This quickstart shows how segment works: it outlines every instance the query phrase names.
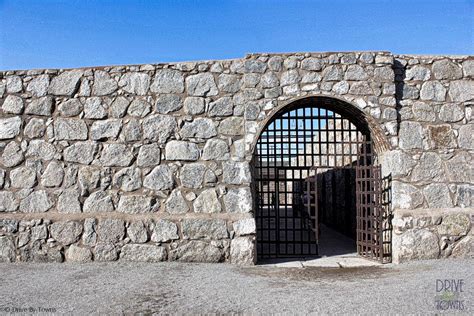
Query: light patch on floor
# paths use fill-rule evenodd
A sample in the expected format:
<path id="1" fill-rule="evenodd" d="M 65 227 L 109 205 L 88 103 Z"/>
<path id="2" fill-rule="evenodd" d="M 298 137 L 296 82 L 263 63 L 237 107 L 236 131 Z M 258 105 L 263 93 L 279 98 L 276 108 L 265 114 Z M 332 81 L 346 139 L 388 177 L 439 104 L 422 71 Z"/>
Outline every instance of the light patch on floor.
<path id="1" fill-rule="evenodd" d="M 355 241 L 340 233 L 321 224 L 321 234 L 319 240 L 319 252 L 320 256 L 316 257 L 292 258 L 284 258 L 264 260 L 258 263 L 259 266 L 293 268 L 317 267 L 332 268 L 351 268 L 375 266 L 381 265 L 380 263 L 363 258 L 357 255 Z"/>

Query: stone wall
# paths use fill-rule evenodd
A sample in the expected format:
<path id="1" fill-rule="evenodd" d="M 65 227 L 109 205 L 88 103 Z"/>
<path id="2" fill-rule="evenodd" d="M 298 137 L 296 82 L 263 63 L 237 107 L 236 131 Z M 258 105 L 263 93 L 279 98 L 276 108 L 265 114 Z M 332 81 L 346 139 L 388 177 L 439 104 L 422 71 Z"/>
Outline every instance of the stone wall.
<path id="1" fill-rule="evenodd" d="M 347 102 L 347 106 L 363 114 L 374 134 L 378 134 L 376 147 L 386 173 L 393 176 L 393 205 L 395 209 L 455 208 L 452 212 L 471 206 L 473 184 L 471 162 L 473 145 L 472 134 L 471 103 L 474 99 L 474 62 L 472 57 L 442 57 L 394 56 L 387 52 L 348 53 L 256 54 L 233 60 L 58 70 L 0 71 L 0 261 L 96 261 L 123 260 L 158 261 L 166 260 L 253 263 L 255 259 L 255 233 L 250 172 L 253 147 L 267 119 L 293 101 L 310 96 L 330 96 Z"/>

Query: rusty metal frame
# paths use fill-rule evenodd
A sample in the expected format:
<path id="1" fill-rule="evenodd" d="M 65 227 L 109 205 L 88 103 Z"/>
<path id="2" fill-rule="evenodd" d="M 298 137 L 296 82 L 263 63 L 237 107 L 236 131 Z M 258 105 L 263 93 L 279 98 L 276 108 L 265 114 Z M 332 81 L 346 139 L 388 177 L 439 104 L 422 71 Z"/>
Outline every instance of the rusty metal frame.
<path id="1" fill-rule="evenodd" d="M 356 166 L 356 183 L 357 215 L 358 220 L 357 231 L 357 250 L 359 255 L 365 258 L 381 262 L 386 263 L 391 261 L 391 255 L 390 242 L 391 238 L 386 234 L 391 232 L 390 219 L 387 215 L 388 206 L 387 199 L 384 195 L 387 189 L 382 176 L 381 166 L 370 165 Z"/>

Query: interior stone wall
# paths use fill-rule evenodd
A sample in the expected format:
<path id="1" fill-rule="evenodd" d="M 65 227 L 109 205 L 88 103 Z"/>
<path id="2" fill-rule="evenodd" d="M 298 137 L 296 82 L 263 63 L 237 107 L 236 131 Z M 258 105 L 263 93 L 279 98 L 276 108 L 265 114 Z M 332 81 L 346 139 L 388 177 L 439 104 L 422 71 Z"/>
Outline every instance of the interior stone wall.
<path id="1" fill-rule="evenodd" d="M 454 211 L 471 207 L 472 181 L 472 125 L 470 105 L 474 98 L 474 62 L 472 57 L 439 57 L 395 56 L 387 52 L 343 53 L 253 54 L 241 59 L 146 65 L 13 71 L 0 71 L 0 261 L 108 261 L 115 260 L 148 261 L 179 260 L 251 264 L 255 262 L 255 226 L 250 172 L 253 147 L 267 119 L 294 100 L 321 95 L 337 98 L 362 113 L 383 144 L 378 152 L 385 172 L 393 177 L 393 208 L 412 210 L 450 207 Z"/>

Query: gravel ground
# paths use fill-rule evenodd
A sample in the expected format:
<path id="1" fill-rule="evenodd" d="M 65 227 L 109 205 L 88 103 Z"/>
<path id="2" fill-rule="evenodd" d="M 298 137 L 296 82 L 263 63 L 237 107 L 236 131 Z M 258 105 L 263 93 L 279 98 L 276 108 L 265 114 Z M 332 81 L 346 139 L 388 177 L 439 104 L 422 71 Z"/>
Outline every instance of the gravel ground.
<path id="1" fill-rule="evenodd" d="M 376 314 L 428 314 L 439 313 L 435 305 L 437 279 L 463 279 L 464 285 L 458 299 L 463 301 L 464 312 L 472 315 L 474 295 L 474 260 L 433 260 L 407 264 L 357 268 L 288 268 L 259 266 L 251 267 L 239 267 L 227 264 L 146 263 L 34 264 L 0 264 L 0 314 L 5 314 L 9 311 L 32 314 L 47 314 L 48 309 L 56 314 L 100 314 L 205 313 L 273 313 Z"/>

